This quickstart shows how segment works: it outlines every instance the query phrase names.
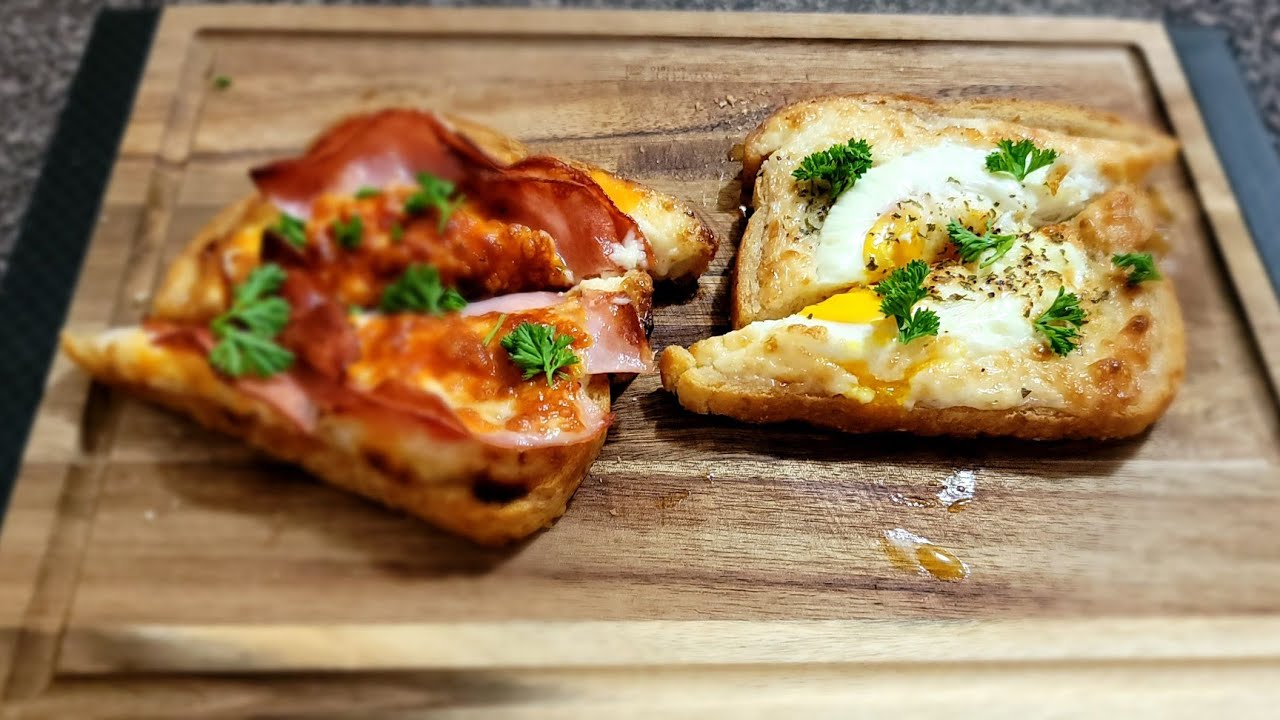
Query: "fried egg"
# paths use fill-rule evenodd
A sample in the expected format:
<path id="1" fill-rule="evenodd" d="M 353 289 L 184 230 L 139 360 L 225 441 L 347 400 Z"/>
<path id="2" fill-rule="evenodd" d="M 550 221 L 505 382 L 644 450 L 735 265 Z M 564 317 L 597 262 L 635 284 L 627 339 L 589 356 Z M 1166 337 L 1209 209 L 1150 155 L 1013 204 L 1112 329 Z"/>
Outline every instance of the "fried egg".
<path id="1" fill-rule="evenodd" d="M 1018 233 L 1071 217 L 1107 188 L 1097 168 L 1086 161 L 1061 159 L 1028 175 L 1024 181 L 987 171 L 984 160 L 993 148 L 944 143 L 875 164 L 831 206 L 820 229 L 814 255 L 817 283 L 826 287 L 849 287 L 877 282 L 894 269 L 918 258 L 930 262 L 948 250 L 947 224 L 955 220 L 980 232 Z"/>
<path id="2" fill-rule="evenodd" d="M 825 390 L 867 402 L 888 401 L 900 403 L 990 408 L 1018 406 L 1026 383 L 1015 380 L 1018 364 L 1042 351 L 1043 340 L 1033 322 L 1050 306 L 1060 286 L 1072 293 L 1095 282 L 1088 255 L 1078 247 L 1034 232 L 1021 235 L 1006 254 L 986 269 L 954 260 L 937 264 L 924 284 L 931 294 L 914 307 L 935 311 L 941 324 L 938 335 L 903 344 L 898 340 L 896 322 L 880 313 L 880 297 L 871 288 L 855 288 L 806 307 L 790 318 L 752 323 L 743 329 L 765 341 L 777 332 L 806 333 L 806 341 L 791 344 L 813 357 L 821 357 L 841 371 L 825 377 Z M 971 369 L 984 368 L 976 378 Z"/>

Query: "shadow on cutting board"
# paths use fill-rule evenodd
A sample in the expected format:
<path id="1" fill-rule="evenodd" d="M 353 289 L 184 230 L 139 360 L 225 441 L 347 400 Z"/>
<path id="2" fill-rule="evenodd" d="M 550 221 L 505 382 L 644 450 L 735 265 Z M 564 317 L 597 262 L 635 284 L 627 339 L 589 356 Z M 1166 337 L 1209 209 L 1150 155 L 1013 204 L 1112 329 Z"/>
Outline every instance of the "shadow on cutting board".
<path id="1" fill-rule="evenodd" d="M 837 463 L 853 462 L 892 466 L 944 465 L 994 468 L 1052 479 L 1077 476 L 1086 471 L 1093 475 L 1107 475 L 1139 451 L 1151 431 L 1118 441 L 1023 441 L 1006 438 L 980 438 L 921 437 L 905 433 L 850 434 L 812 427 L 799 422 L 753 425 L 722 416 L 696 414 L 683 409 L 669 392 L 656 390 L 639 399 L 642 414 L 656 426 L 656 434 L 662 441 L 694 448 L 714 447 L 717 453 L 757 455 L 790 462 Z M 1055 461 L 1071 460 L 1068 466 Z"/>

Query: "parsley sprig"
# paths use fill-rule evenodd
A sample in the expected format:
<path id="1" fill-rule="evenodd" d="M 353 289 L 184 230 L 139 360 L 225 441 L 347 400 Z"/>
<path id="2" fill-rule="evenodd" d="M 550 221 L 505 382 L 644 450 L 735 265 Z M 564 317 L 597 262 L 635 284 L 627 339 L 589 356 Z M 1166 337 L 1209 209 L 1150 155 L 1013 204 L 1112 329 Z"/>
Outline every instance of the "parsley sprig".
<path id="1" fill-rule="evenodd" d="M 846 144 L 833 146 L 805 157 L 792 174 L 797 181 L 808 182 L 811 189 L 827 194 L 833 201 L 852 186 L 872 165 L 871 148 L 865 139 L 850 139 Z"/>
<path id="2" fill-rule="evenodd" d="M 922 284 L 929 273 L 929 266 L 921 260 L 917 259 L 895 270 L 874 288 L 876 293 L 882 297 L 880 310 L 884 315 L 895 319 L 899 332 L 899 342 L 906 344 L 919 337 L 937 335 L 939 330 L 939 318 L 932 309 L 918 309 L 912 314 L 912 307 L 929 294 Z"/>
<path id="3" fill-rule="evenodd" d="M 986 169 L 993 173 L 1005 172 L 1024 182 L 1026 176 L 1038 169 L 1052 164 L 1058 158 L 1058 152 L 1053 149 L 1041 149 L 1036 147 L 1032 141 L 1024 139 L 1016 143 L 1008 139 L 997 142 L 997 150 L 985 157 Z"/>
<path id="4" fill-rule="evenodd" d="M 460 310 L 466 306 L 467 302 L 454 288 L 444 286 L 440 279 L 437 269 L 428 265 L 415 264 L 408 267 L 399 279 L 386 287 L 381 298 L 380 307 L 383 312 L 417 312 L 429 314 L 439 314 L 444 312 Z"/>
<path id="5" fill-rule="evenodd" d="M 579 359 L 570 347 L 574 338 L 567 334 L 559 334 L 554 326 L 537 323 L 523 322 L 500 341 L 501 346 L 507 351 L 513 363 L 523 371 L 523 376 L 526 380 L 545 372 L 548 386 L 553 386 L 558 378 L 567 375 L 565 368 L 579 363 Z"/>
<path id="6" fill-rule="evenodd" d="M 1051 350 L 1062 357 L 1078 347 L 1079 328 L 1085 323 L 1086 314 L 1079 304 L 1079 299 L 1074 293 L 1066 293 L 1064 288 L 1059 287 L 1058 293 L 1050 307 L 1033 322 L 1034 327 L 1048 338 Z"/>
<path id="7" fill-rule="evenodd" d="M 1124 253 L 1111 256 L 1112 263 L 1116 268 L 1128 268 L 1127 284 L 1134 286 L 1146 281 L 1157 280 L 1162 277 L 1156 268 L 1153 256 L 1149 253 Z"/>
<path id="8" fill-rule="evenodd" d="M 208 359 L 215 368 L 231 377 L 240 377 L 247 374 L 265 378 L 287 369 L 294 361 L 293 353 L 277 344 L 274 340 L 287 324 L 290 314 L 290 306 L 285 299 L 276 295 L 286 276 L 285 271 L 277 264 L 267 264 L 254 269 L 242 284 L 235 288 L 232 307 L 212 320 L 210 328 L 218 342 L 209 353 Z"/>
<path id="9" fill-rule="evenodd" d="M 268 228 L 279 235 L 295 248 L 301 249 L 305 247 L 307 243 L 305 223 L 300 219 L 288 214 L 282 214 L 276 224 Z"/>
<path id="10" fill-rule="evenodd" d="M 363 234 L 363 221 L 361 216 L 354 215 L 345 221 L 336 219 L 332 224 L 331 229 L 335 241 L 342 247 L 348 250 L 355 250 L 361 245 Z"/>
<path id="11" fill-rule="evenodd" d="M 957 247 L 962 261 L 967 263 L 977 261 L 985 254 L 990 253 L 979 265 L 983 268 L 990 266 L 1009 251 L 1013 246 L 1016 236 L 995 234 L 978 235 L 957 222 L 948 223 L 947 229 L 952 243 Z"/>
<path id="12" fill-rule="evenodd" d="M 455 195 L 456 188 L 454 183 L 422 171 L 417 177 L 419 189 L 405 200 L 404 210 L 411 215 L 422 214 L 431 209 L 435 209 L 438 214 L 437 228 L 440 233 L 444 232 L 450 215 L 461 205 L 465 198 L 462 194 Z"/>

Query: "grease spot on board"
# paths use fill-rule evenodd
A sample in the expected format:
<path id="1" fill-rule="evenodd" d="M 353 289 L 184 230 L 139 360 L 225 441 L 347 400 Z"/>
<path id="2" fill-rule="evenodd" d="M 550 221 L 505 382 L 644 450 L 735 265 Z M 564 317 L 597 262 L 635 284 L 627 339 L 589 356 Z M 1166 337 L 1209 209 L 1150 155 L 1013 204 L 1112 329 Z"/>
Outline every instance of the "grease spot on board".
<path id="1" fill-rule="evenodd" d="M 951 551 L 937 545 L 925 538 L 900 528 L 884 531 L 881 543 L 886 555 L 895 567 L 909 573 L 930 576 L 937 580 L 947 582 L 959 582 L 965 580 L 969 573 L 969 567 Z"/>

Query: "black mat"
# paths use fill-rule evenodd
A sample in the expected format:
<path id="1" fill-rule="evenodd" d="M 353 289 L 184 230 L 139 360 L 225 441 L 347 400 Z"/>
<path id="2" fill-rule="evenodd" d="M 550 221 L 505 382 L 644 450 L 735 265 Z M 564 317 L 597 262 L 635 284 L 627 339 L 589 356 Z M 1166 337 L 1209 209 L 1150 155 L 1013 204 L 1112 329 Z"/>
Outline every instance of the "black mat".
<path id="1" fill-rule="evenodd" d="M 0 515 L 6 505 L 55 348 L 58 331 L 62 326 L 144 66 L 159 13 L 154 11 L 105 11 L 99 15 L 77 72 L 20 229 L 19 239 L 0 287 L 0 384 L 4 397 L 0 404 Z"/>
<path id="2" fill-rule="evenodd" d="M 51 143 L 0 292 L 0 384 L 6 395 L 0 406 L 0 518 L 7 502 L 68 306 L 154 34 L 159 12 L 107 10 L 99 14 Z M 1198 28 L 1170 28 L 1171 36 L 1249 226 L 1255 229 L 1280 227 L 1280 163 L 1221 31 Z M 1276 289 L 1280 290 L 1280 235 L 1253 233 Z"/>
<path id="3" fill-rule="evenodd" d="M 1280 160 L 1228 46 L 1229 35 L 1221 29 L 1170 26 L 1168 30 L 1238 203 L 1268 272 L 1273 288 L 1280 294 L 1280 233 L 1275 232 L 1280 226 Z"/>

